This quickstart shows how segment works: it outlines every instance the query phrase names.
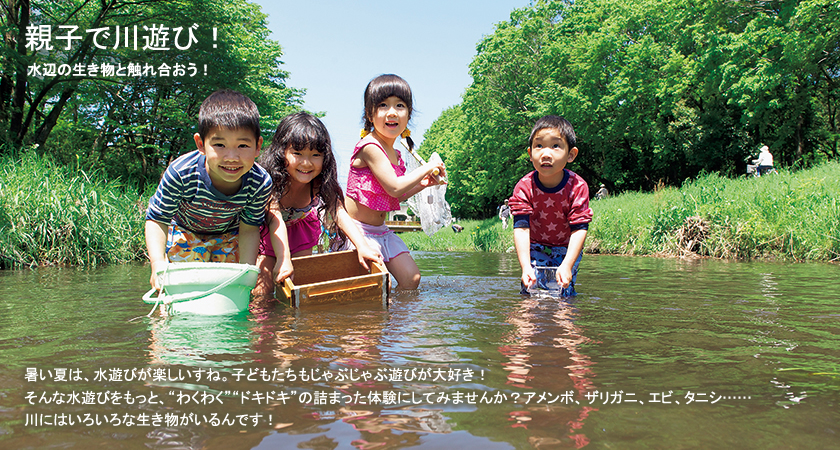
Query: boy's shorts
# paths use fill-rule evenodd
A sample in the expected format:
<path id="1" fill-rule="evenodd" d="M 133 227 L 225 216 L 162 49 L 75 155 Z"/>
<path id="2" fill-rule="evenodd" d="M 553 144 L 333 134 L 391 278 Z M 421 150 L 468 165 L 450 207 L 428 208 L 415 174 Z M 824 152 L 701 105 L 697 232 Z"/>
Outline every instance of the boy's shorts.
<path id="1" fill-rule="evenodd" d="M 239 263 L 238 246 L 238 230 L 218 235 L 210 235 L 198 234 L 170 223 L 166 246 L 167 250 L 167 256 L 170 262 L 218 262 Z"/>
<path id="2" fill-rule="evenodd" d="M 314 207 L 308 214 L 301 218 L 290 223 L 286 223 L 288 242 L 290 249 L 290 256 L 302 250 L 310 249 L 317 245 L 322 231 L 319 216 Z M 260 231 L 261 239 L 259 249 L 259 254 L 277 258 L 271 242 L 269 228 L 265 225 L 260 225 Z"/>
<path id="3" fill-rule="evenodd" d="M 531 243 L 530 248 L 530 256 L 532 267 L 558 267 L 562 264 L 567 252 L 567 247 L 551 247 L 536 243 Z M 560 295 L 564 297 L 576 296 L 576 292 L 574 288 L 579 265 L 582 258 L 582 252 L 578 256 L 572 268 L 572 279 L 568 288 L 561 288 Z M 548 276 L 556 276 L 556 274 L 545 271 L 537 271 L 537 287 L 541 289 L 547 289 Z M 528 294 L 527 289 L 523 284 L 521 294 Z"/>

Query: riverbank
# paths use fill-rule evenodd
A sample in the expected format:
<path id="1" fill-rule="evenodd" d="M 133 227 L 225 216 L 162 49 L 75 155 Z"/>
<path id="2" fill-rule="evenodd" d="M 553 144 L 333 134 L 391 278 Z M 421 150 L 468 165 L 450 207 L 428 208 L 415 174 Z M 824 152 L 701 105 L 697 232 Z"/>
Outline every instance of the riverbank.
<path id="1" fill-rule="evenodd" d="M 145 204 L 138 195 L 119 183 L 106 181 L 100 174 L 86 172 L 84 168 L 60 166 L 43 157 L 28 152 L 19 158 L 6 157 L 0 158 L 0 268 L 16 268 L 52 265 L 93 266 L 145 259 L 145 244 L 143 232 Z"/>
<path id="2" fill-rule="evenodd" d="M 591 253 L 668 256 L 701 256 L 738 259 L 775 259 L 789 261 L 840 261 L 840 163 L 828 163 L 812 169 L 757 178 L 728 179 L 712 174 L 687 183 L 681 188 L 663 188 L 651 193 L 628 193 L 591 203 L 596 217 L 591 224 L 585 251 Z M 0 268 L 16 268 L 49 265 L 79 265 L 90 266 L 145 260 L 144 211 L 149 194 L 140 195 L 118 182 L 108 181 L 100 174 L 87 172 L 82 168 L 55 165 L 48 159 L 30 153 L 16 159 L 7 156 L 0 160 Z M 499 219 L 467 220 L 458 222 L 465 229 L 458 234 L 448 227 L 429 237 L 422 232 L 402 233 L 402 237 L 410 249 L 422 251 L 472 251 L 505 252 L 513 248 L 512 227 L 503 230 Z"/>
<path id="3" fill-rule="evenodd" d="M 629 193 L 593 203 L 596 219 L 593 223 L 586 250 L 593 253 L 611 253 L 635 255 L 667 255 L 680 256 L 693 255 L 732 259 L 775 259 L 787 261 L 838 261 L 840 254 L 840 165 L 835 162 L 793 173 L 783 171 L 776 175 L 753 178 L 727 179 L 714 174 L 704 175 L 680 188 L 665 188 L 649 194 Z"/>
<path id="4" fill-rule="evenodd" d="M 513 232 L 510 223 L 507 229 L 503 231 L 500 219 L 494 218 L 483 220 L 461 220 L 456 223 L 463 227 L 463 231 L 456 233 L 449 227 L 443 228 L 430 237 L 421 231 L 416 232 L 400 233 L 401 237 L 410 250 L 429 251 L 454 251 L 467 252 L 472 251 L 505 252 L 513 248 Z"/>
<path id="5" fill-rule="evenodd" d="M 591 203 L 595 218 L 590 226 L 585 251 L 591 253 L 667 256 L 700 256 L 731 259 L 771 259 L 789 261 L 837 261 L 840 257 L 840 176 L 840 163 L 835 162 L 793 173 L 782 171 L 777 175 L 754 178 L 727 179 L 714 174 L 705 175 L 678 188 L 663 188 L 651 193 L 627 193 Z M 464 221 L 464 232 L 456 234 L 449 229 L 441 230 L 431 238 L 420 232 L 401 234 L 411 250 L 446 251 L 505 251 L 513 246 L 512 229 L 502 230 L 499 219 L 488 219 L 484 221 Z"/>

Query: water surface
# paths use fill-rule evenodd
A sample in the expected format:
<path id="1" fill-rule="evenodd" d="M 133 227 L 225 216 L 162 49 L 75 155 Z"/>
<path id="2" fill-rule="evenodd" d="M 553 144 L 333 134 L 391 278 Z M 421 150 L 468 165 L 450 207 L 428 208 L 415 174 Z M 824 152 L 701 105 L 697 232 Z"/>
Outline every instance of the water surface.
<path id="1" fill-rule="evenodd" d="M 518 265 L 513 254 L 419 253 L 414 254 L 424 276 L 420 291 L 395 295 L 387 309 L 376 303 L 304 310 L 277 305 L 257 305 L 248 313 L 218 317 L 179 316 L 163 318 L 140 300 L 148 284 L 148 267 L 133 265 L 86 270 L 52 268 L 0 273 L 0 448 L 13 448 L 261 449 L 476 448 L 828 448 L 840 446 L 840 295 L 836 286 L 840 268 L 826 264 L 784 264 L 596 256 L 583 258 L 576 297 L 570 301 L 544 296 L 525 298 L 518 294 Z"/>

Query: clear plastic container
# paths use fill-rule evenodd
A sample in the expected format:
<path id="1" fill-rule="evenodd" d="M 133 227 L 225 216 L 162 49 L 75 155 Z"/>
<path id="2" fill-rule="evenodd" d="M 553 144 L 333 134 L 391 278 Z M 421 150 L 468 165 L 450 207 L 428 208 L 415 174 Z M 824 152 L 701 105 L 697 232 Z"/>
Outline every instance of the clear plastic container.
<path id="1" fill-rule="evenodd" d="M 560 296 L 561 288 L 557 281 L 556 274 L 558 267 L 554 266 L 548 266 L 544 267 L 534 267 L 537 282 L 528 289 L 528 292 L 533 295 L 538 294 L 557 296 Z"/>

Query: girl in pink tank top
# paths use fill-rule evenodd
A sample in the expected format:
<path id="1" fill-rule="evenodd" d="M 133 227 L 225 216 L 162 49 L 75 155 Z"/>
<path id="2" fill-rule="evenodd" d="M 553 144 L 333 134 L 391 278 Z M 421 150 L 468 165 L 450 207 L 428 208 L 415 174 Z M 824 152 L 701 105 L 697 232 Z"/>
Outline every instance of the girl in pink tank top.
<path id="1" fill-rule="evenodd" d="M 437 169 L 441 176 L 445 176 L 445 169 L 442 163 L 428 163 L 407 174 L 400 152 L 393 147 L 396 141 L 402 137 L 407 138 L 409 149 L 413 146 L 407 127 L 412 111 L 412 96 L 410 88 L 404 79 L 389 73 L 375 78 L 367 86 L 364 96 L 364 126 L 362 137 L 353 152 L 345 202 L 347 213 L 358 223 L 369 243 L 381 252 L 389 272 L 394 276 L 400 289 L 417 289 L 420 279 L 419 269 L 401 239 L 384 225 L 387 212 L 400 209 L 399 203 L 428 187 L 438 183 L 431 174 Z"/>

